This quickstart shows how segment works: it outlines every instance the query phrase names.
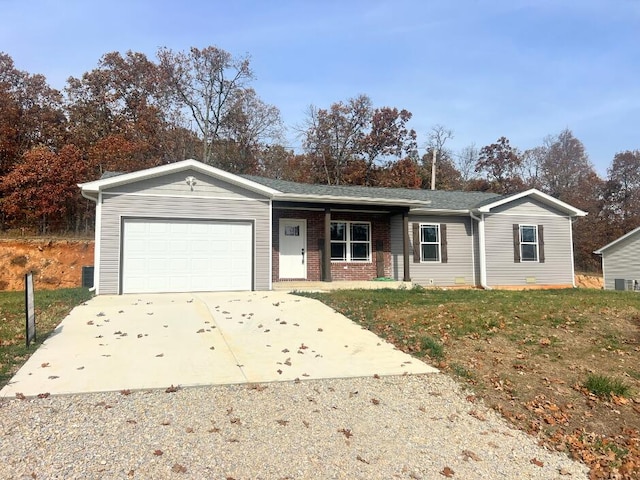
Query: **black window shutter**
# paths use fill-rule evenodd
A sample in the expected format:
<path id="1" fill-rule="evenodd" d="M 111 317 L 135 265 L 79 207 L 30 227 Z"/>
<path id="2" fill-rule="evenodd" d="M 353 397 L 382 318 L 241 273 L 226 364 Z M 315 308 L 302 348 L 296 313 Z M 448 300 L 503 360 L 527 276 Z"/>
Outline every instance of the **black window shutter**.
<path id="1" fill-rule="evenodd" d="M 441 254 L 441 263 L 448 263 L 447 237 L 447 228 L 446 224 L 440 224 L 440 232 Z"/>
<path id="2" fill-rule="evenodd" d="M 513 236 L 514 258 L 514 262 L 519 264 L 521 260 L 520 255 L 520 229 L 519 224 L 513 224 Z"/>
<path id="3" fill-rule="evenodd" d="M 420 263 L 421 259 L 420 223 L 412 223 L 413 237 L 413 263 Z"/>
<path id="4" fill-rule="evenodd" d="M 539 260 L 540 264 L 545 262 L 544 240 L 544 232 L 543 225 L 539 225 L 537 226 L 538 234 L 538 242 L 539 256 Z"/>

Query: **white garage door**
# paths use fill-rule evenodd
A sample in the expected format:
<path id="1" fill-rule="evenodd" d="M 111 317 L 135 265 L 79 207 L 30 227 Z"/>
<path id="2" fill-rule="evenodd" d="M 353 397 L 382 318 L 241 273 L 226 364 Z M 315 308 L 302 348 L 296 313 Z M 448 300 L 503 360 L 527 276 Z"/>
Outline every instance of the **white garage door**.
<path id="1" fill-rule="evenodd" d="M 252 290 L 252 224 L 248 223 L 214 221 L 147 219 L 125 219 L 123 228 L 122 287 L 123 293 L 180 292 L 201 291 L 229 291 Z"/>

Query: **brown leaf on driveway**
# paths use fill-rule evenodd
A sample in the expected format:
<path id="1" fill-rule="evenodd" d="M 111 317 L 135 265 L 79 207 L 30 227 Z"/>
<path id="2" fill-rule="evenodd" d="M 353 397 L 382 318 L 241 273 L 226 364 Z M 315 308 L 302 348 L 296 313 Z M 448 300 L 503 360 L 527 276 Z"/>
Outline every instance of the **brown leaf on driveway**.
<path id="1" fill-rule="evenodd" d="M 200 329 L 195 333 L 204 333 L 205 331 L 206 330 L 202 328 Z"/>
<path id="2" fill-rule="evenodd" d="M 172 470 L 173 472 L 178 473 L 185 473 L 187 472 L 187 468 L 184 466 L 176 463 L 176 464 L 173 465 Z"/>
<path id="3" fill-rule="evenodd" d="M 46 363 L 42 363 L 41 366 L 43 368 L 49 367 L 50 365 L 50 363 L 48 362 L 44 362 Z"/>
<path id="4" fill-rule="evenodd" d="M 471 459 L 475 461 L 479 461 L 481 460 L 479 456 L 472 451 L 470 450 L 462 450 L 462 455 L 465 461 L 467 461 Z"/>
<path id="5" fill-rule="evenodd" d="M 155 456 L 159 456 L 163 455 L 163 451 L 159 449 L 155 449 L 153 453 Z"/>
<path id="6" fill-rule="evenodd" d="M 349 438 L 353 436 L 351 429 L 341 428 L 343 429 L 338 429 L 338 432 L 343 434 L 346 438 Z"/>
<path id="7" fill-rule="evenodd" d="M 444 469 L 440 472 L 441 474 L 442 475 L 448 478 L 453 477 L 455 473 L 450 467 L 444 467 Z"/>
<path id="8" fill-rule="evenodd" d="M 18 391 L 15 395 L 17 399 L 21 400 L 25 400 L 26 399 L 25 395 L 19 392 Z"/>
<path id="9" fill-rule="evenodd" d="M 167 387 L 165 391 L 165 393 L 173 393 L 177 392 L 180 388 L 180 386 L 174 386 L 172 383 L 171 386 Z"/>
<path id="10" fill-rule="evenodd" d="M 49 392 L 45 392 L 43 393 L 39 393 L 37 396 L 38 398 L 43 399 L 47 398 L 51 395 L 50 394 Z"/>
<path id="11" fill-rule="evenodd" d="M 544 465 L 544 463 L 536 458 L 535 457 L 530 460 L 530 463 L 540 467 L 543 467 Z"/>

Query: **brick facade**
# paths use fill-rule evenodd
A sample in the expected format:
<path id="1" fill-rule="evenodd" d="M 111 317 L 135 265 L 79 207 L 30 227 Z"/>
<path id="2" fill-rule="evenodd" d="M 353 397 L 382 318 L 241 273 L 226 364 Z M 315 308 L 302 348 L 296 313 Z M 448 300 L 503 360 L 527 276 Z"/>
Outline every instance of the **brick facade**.
<path id="1" fill-rule="evenodd" d="M 332 221 L 356 221 L 371 222 L 371 262 L 331 262 L 332 281 L 350 281 L 370 280 L 377 277 L 376 246 L 381 240 L 383 253 L 384 269 L 384 276 L 391 277 L 392 273 L 390 235 L 390 216 L 386 214 L 343 212 L 331 212 Z M 272 240 L 272 278 L 274 282 L 302 279 L 279 279 L 279 222 L 281 218 L 306 219 L 307 223 L 307 281 L 321 281 L 321 273 L 319 241 L 324 238 L 324 211 L 296 210 L 285 210 L 273 209 Z"/>

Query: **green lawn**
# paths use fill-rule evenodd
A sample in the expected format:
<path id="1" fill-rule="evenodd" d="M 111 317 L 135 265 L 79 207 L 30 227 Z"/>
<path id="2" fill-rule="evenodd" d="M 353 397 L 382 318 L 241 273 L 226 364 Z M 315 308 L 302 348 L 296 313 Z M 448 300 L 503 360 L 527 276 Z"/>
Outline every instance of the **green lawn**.
<path id="1" fill-rule="evenodd" d="M 516 426 L 539 437 L 552 448 L 565 450 L 591 467 L 591 478 L 640 479 L 640 293 L 581 289 L 513 291 L 449 290 L 365 290 L 302 294 L 321 301 L 389 341 L 400 349 L 434 365 L 474 392 L 471 398 L 479 397 Z"/>
<path id="2" fill-rule="evenodd" d="M 84 288 L 72 288 L 74 289 L 44 290 L 35 292 L 36 323 L 37 340 L 27 348 L 25 342 L 25 292 L 0 292 L 0 388 L 5 385 L 20 367 L 48 336 L 68 313 L 74 307 L 91 298 L 93 294 Z"/>

